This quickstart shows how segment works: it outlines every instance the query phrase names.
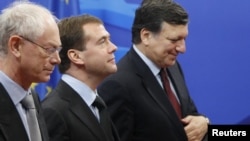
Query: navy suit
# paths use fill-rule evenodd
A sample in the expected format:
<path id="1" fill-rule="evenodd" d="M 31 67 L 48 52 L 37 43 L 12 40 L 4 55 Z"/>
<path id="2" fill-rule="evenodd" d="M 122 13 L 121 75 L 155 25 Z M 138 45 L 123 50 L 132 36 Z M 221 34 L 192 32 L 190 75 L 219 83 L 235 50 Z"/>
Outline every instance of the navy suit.
<path id="1" fill-rule="evenodd" d="M 1 83 L 0 84 L 0 141 L 29 141 L 29 139 L 22 121 L 16 108 L 9 95 Z M 41 112 L 40 102 L 37 95 L 33 91 L 32 93 L 37 110 L 38 114 L 37 112 L 38 121 L 40 128 L 42 139 L 42 141 L 49 141 L 48 133 L 47 130 L 45 122 L 43 118 L 42 111 Z"/>
<path id="2" fill-rule="evenodd" d="M 180 121 L 170 103 L 165 92 L 151 71 L 141 58 L 136 53 L 132 47 L 128 52 L 118 63 L 118 72 L 110 76 L 99 86 L 98 91 L 99 95 L 103 98 L 107 105 L 111 114 L 112 119 L 117 128 L 122 141 L 186 141 L 187 137 L 184 130 L 184 126 Z M 182 71 L 178 63 L 168 68 L 168 72 L 176 91 L 182 106 L 181 107 L 184 118 L 187 115 L 198 115 L 197 109 L 191 98 L 187 89 Z"/>

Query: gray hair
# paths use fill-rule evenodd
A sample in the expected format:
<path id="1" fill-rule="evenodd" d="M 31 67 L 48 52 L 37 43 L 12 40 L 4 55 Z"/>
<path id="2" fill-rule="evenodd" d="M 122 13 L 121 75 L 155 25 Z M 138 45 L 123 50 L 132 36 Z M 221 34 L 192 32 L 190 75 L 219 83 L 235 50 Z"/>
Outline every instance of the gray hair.
<path id="1" fill-rule="evenodd" d="M 8 53 L 7 52 L 8 40 L 13 35 L 19 35 L 23 36 L 32 40 L 34 40 L 42 35 L 48 23 L 57 21 L 56 20 L 56 19 L 50 11 L 44 7 L 35 3 L 26 1 L 15 1 L 10 5 L 6 8 L 1 11 L 0 20 L 0 51 L 4 54 Z"/>

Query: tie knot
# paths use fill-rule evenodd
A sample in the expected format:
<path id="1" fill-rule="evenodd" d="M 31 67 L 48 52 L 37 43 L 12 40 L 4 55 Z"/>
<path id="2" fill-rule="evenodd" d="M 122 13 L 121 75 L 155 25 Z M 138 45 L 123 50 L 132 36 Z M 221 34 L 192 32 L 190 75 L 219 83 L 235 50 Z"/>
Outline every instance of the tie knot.
<path id="1" fill-rule="evenodd" d="M 162 78 L 166 79 L 167 77 L 167 73 L 166 69 L 162 68 L 159 73 L 161 77 Z"/>
<path id="2" fill-rule="evenodd" d="M 22 99 L 24 100 L 21 101 L 21 103 L 25 109 L 35 109 L 35 106 L 33 98 L 31 94 L 29 94 L 25 96 L 26 97 Z"/>
<path id="3" fill-rule="evenodd" d="M 101 97 L 97 96 L 96 97 L 96 98 L 92 105 L 95 107 L 96 107 L 101 111 L 106 108 L 105 102 L 103 101 Z"/>

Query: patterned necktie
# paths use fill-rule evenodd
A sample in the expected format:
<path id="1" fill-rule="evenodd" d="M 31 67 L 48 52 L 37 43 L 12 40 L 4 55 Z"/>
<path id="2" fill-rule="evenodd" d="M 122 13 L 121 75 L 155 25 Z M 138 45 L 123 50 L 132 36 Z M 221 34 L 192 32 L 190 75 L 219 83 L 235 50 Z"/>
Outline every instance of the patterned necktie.
<path id="1" fill-rule="evenodd" d="M 26 109 L 26 115 L 29 128 L 31 141 L 42 141 L 41 136 L 40 129 L 38 123 L 37 117 L 36 115 L 37 113 L 34 102 L 33 97 L 31 94 L 28 94 L 21 102 L 22 106 Z"/>
<path id="2" fill-rule="evenodd" d="M 161 69 L 160 74 L 162 82 L 163 83 L 164 89 L 167 94 L 169 99 L 172 104 L 172 105 L 176 112 L 179 118 L 181 119 L 182 115 L 181 117 L 182 113 L 181 115 L 181 110 L 179 102 L 178 102 L 176 97 L 171 89 L 170 84 L 168 78 L 166 69 Z"/>
<path id="3" fill-rule="evenodd" d="M 111 141 L 114 140 L 113 137 L 111 124 L 112 124 L 110 119 L 109 114 L 107 111 L 107 108 L 105 103 L 100 96 L 96 96 L 96 98 L 92 105 L 95 107 L 97 107 L 99 111 L 100 120 L 100 124 L 103 130 L 104 131 L 107 138 L 107 140 Z"/>

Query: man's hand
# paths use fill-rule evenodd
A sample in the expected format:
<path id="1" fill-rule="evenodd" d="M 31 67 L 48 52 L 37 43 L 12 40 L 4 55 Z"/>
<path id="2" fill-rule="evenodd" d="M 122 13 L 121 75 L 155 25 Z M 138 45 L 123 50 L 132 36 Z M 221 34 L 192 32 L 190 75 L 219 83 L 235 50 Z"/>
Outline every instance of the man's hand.
<path id="1" fill-rule="evenodd" d="M 207 133 L 208 129 L 208 126 L 209 122 L 208 118 L 207 118 L 203 116 L 190 116 L 192 115 L 188 116 L 182 119 L 181 120 L 185 126 L 184 129 L 188 138 L 188 141 L 201 141 L 206 133 Z"/>

